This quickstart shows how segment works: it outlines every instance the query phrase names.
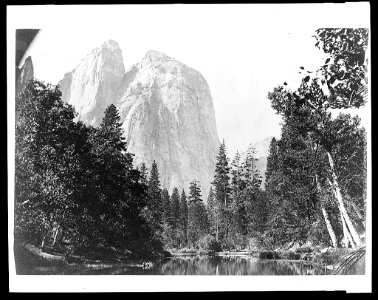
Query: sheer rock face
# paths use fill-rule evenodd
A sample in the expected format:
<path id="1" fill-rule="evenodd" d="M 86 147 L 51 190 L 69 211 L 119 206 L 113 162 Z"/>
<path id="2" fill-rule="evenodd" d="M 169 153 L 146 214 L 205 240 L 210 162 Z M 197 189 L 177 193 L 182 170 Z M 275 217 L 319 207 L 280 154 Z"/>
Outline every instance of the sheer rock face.
<path id="1" fill-rule="evenodd" d="M 117 42 L 110 40 L 105 43 L 88 54 L 72 72 L 67 73 L 59 83 L 62 93 L 63 100 L 74 106 L 78 114 L 78 118 L 87 124 L 97 126 L 101 123 L 106 107 L 115 102 L 117 90 L 118 90 L 122 81 L 125 72 L 123 63 L 122 52 Z"/>
<path id="2" fill-rule="evenodd" d="M 212 100 L 207 82 L 200 73 L 181 63 L 161 53 L 154 51 L 149 51 L 141 62 L 133 66 L 131 70 L 126 74 L 120 93 L 119 108 L 128 145 L 128 151 L 135 154 L 135 164 L 139 165 L 144 161 L 149 167 L 155 159 L 160 173 L 161 185 L 171 191 L 175 187 L 188 189 L 190 182 L 195 179 L 199 181 L 202 188 L 203 199 L 206 199 L 214 173 L 216 157 L 218 151 L 219 143 Z"/>
<path id="3" fill-rule="evenodd" d="M 22 67 L 20 68 L 16 68 L 16 95 L 24 88 L 28 81 L 34 78 L 34 70 L 32 61 L 31 56 L 27 57 Z"/>
<path id="4" fill-rule="evenodd" d="M 100 124 L 107 106 L 114 103 L 120 112 L 121 120 L 128 146 L 128 151 L 135 154 L 134 163 L 138 167 L 144 162 L 149 169 L 154 159 L 157 163 L 160 176 L 161 187 L 168 188 L 171 192 L 174 187 L 188 189 L 190 182 L 195 179 L 199 181 L 202 188 L 203 199 L 206 199 L 214 173 L 216 157 L 218 151 L 219 143 L 212 100 L 207 82 L 199 72 L 157 51 L 149 51 L 140 63 L 136 63 L 125 75 L 122 54 L 116 42 L 110 41 L 90 53 L 79 65 L 75 70 L 65 75 L 64 79 L 59 82 L 64 100 L 73 105 L 79 114 L 78 118 L 86 123 L 95 126 Z"/>

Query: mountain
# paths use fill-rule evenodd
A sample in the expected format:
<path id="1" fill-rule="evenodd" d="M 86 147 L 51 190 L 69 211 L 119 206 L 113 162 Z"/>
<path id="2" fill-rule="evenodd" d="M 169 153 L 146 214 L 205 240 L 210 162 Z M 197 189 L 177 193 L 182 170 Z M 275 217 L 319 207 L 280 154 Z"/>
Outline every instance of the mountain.
<path id="1" fill-rule="evenodd" d="M 24 88 L 28 81 L 34 78 L 34 70 L 32 60 L 31 56 L 27 57 L 22 67 L 20 68 L 16 67 L 16 95 Z"/>
<path id="2" fill-rule="evenodd" d="M 64 100 L 73 105 L 79 113 L 78 118 L 87 124 L 97 126 L 102 120 L 105 108 L 111 104 L 115 104 L 120 113 L 122 125 L 128 146 L 128 151 L 135 154 L 134 161 L 135 165 L 140 166 L 143 162 L 149 168 L 153 161 L 157 162 L 160 176 L 161 186 L 167 188 L 171 191 L 175 187 L 188 189 L 190 182 L 195 179 L 199 181 L 202 188 L 203 199 L 206 199 L 214 173 L 216 157 L 220 141 L 217 133 L 214 109 L 209 87 L 204 77 L 197 71 L 163 53 L 155 51 L 149 51 L 141 61 L 132 66 L 128 72 L 124 73 L 122 53 L 117 43 L 110 40 L 94 50 L 71 72 L 66 74 L 60 84 Z"/>
<path id="3" fill-rule="evenodd" d="M 97 126 L 101 123 L 105 109 L 111 104 L 114 104 L 117 98 L 117 92 L 124 77 L 125 69 L 124 70 L 122 52 L 117 42 L 109 40 L 89 53 L 72 72 L 65 74 L 63 79 L 59 83 L 63 100 L 74 106 L 78 114 L 78 118 L 87 124 Z"/>

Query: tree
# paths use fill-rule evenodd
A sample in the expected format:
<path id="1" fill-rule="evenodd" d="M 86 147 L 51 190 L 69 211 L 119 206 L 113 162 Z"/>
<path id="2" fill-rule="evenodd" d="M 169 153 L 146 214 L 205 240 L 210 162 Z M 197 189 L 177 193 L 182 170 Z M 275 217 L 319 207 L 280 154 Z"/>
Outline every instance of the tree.
<path id="1" fill-rule="evenodd" d="M 162 213 L 162 218 L 163 222 L 167 223 L 171 225 L 173 224 L 173 221 L 171 211 L 171 203 L 169 193 L 167 189 L 165 187 L 161 192 Z"/>
<path id="2" fill-rule="evenodd" d="M 145 163 L 142 163 L 142 164 L 139 171 L 140 171 L 141 177 L 141 182 L 146 185 L 147 185 L 148 179 L 147 180 L 148 175 L 148 171 L 146 166 Z"/>
<path id="3" fill-rule="evenodd" d="M 323 78 L 322 84 L 327 86 L 329 93 L 329 103 L 332 108 L 337 108 L 362 107 L 366 102 L 368 80 L 366 76 L 368 62 L 365 54 L 368 46 L 368 42 L 369 34 L 368 29 L 360 28 L 355 29 L 347 28 L 323 28 L 317 30 L 315 37 L 317 41 L 315 46 L 324 51 L 324 53 L 329 54 L 329 58 L 327 58 L 324 65 L 319 68 L 317 75 Z"/>
<path id="4" fill-rule="evenodd" d="M 277 146 L 277 142 L 275 138 L 272 138 L 271 142 L 270 142 L 268 158 L 267 159 L 267 166 L 265 176 L 265 186 L 267 186 L 267 184 L 269 181 L 270 177 L 273 173 L 278 171 L 278 155 L 277 150 L 278 152 Z"/>
<path id="5" fill-rule="evenodd" d="M 133 156 L 126 151 L 126 143 L 123 136 L 122 126 L 118 112 L 114 105 L 110 105 L 105 111 L 105 115 L 98 129 L 93 131 L 92 146 L 92 150 L 94 158 L 94 168 L 96 187 L 96 206 L 94 212 L 98 223 L 103 230 L 103 237 L 108 246 L 123 248 L 129 245 L 131 241 L 141 239 L 149 235 L 149 231 L 148 227 L 140 213 L 146 204 L 146 187 L 141 182 L 140 172 L 133 165 Z"/>
<path id="6" fill-rule="evenodd" d="M 272 107 L 286 119 L 294 118 L 298 119 L 305 117 L 306 121 L 302 125 L 306 132 L 305 138 L 309 139 L 325 151 L 328 159 L 329 175 L 329 181 L 338 204 L 342 221 L 347 230 L 346 234 L 351 236 L 355 245 L 361 245 L 361 240 L 355 226 L 348 213 L 337 173 L 333 152 L 335 143 L 326 137 L 330 134 L 328 125 L 332 120 L 330 109 L 335 108 L 357 108 L 364 104 L 366 96 L 366 85 L 365 74 L 367 70 L 366 65 L 365 53 L 367 45 L 367 30 L 363 29 L 350 30 L 346 29 L 321 29 L 317 31 L 318 47 L 322 46 L 325 52 L 331 55 L 313 78 L 308 75 L 303 79 L 299 89 L 293 93 L 281 87 L 276 88 L 268 97 L 272 103 Z"/>
<path id="7" fill-rule="evenodd" d="M 151 167 L 150 175 L 148 183 L 148 194 L 149 200 L 148 207 L 150 210 L 152 214 L 154 225 L 154 227 L 156 230 L 161 221 L 161 210 L 162 212 L 161 194 L 160 183 L 158 169 L 156 162 L 154 161 Z"/>
<path id="8" fill-rule="evenodd" d="M 209 225 L 205 206 L 201 198 L 201 194 L 200 187 L 197 181 L 193 180 L 190 185 L 189 201 L 188 216 L 188 240 L 193 246 L 196 245 L 197 241 L 208 232 Z"/>
<path id="9" fill-rule="evenodd" d="M 180 203 L 180 220 L 179 225 L 183 239 L 182 237 L 182 243 L 187 243 L 187 237 L 188 217 L 188 206 L 186 196 L 184 189 L 183 189 L 181 194 Z"/>
<path id="10" fill-rule="evenodd" d="M 16 126 L 15 180 L 15 238 L 30 242 L 43 248 L 46 240 L 50 237 L 60 228 L 73 228 L 77 230 L 82 223 L 76 221 L 80 210 L 81 194 L 77 187 L 86 182 L 85 176 L 79 175 L 85 172 L 86 159 L 83 155 L 90 149 L 87 140 L 88 132 L 82 123 L 74 123 L 75 112 L 72 106 L 65 103 L 61 100 L 61 93 L 57 86 L 47 85 L 39 81 L 31 80 L 23 90 L 17 95 L 16 108 L 18 115 Z"/>
<path id="11" fill-rule="evenodd" d="M 217 212 L 215 219 L 216 237 L 216 241 L 220 240 L 219 239 L 219 235 L 221 232 L 222 237 L 227 235 L 229 224 L 229 220 L 228 206 L 230 198 L 230 185 L 229 181 L 230 179 L 229 175 L 230 169 L 228 165 L 228 159 L 226 153 L 226 147 L 224 139 L 220 146 L 217 158 L 214 180 L 212 183 L 214 187 L 214 191 L 216 202 L 216 207 L 218 207 Z"/>
<path id="12" fill-rule="evenodd" d="M 170 210 L 172 221 L 173 226 L 174 230 L 178 229 L 180 220 L 180 197 L 179 192 L 177 188 L 174 188 L 171 197 L 171 202 L 170 200 L 171 205 Z"/>

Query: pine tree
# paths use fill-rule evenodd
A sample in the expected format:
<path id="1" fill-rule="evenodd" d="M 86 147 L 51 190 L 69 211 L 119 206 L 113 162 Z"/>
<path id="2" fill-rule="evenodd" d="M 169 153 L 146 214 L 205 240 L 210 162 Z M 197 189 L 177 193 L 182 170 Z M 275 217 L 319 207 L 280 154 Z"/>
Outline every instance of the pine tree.
<path id="1" fill-rule="evenodd" d="M 148 192 L 149 202 L 148 206 L 152 214 L 154 222 L 154 227 L 156 231 L 157 228 L 161 222 L 162 203 L 161 202 L 161 193 L 159 175 L 158 168 L 156 162 L 154 161 L 151 167 L 149 180 L 148 181 Z"/>
<path id="2" fill-rule="evenodd" d="M 147 180 L 148 176 L 148 171 L 146 166 L 145 163 L 142 163 L 142 164 L 139 171 L 140 171 L 141 177 L 141 182 L 146 185 L 147 185 L 148 179 Z"/>
<path id="3" fill-rule="evenodd" d="M 214 180 L 212 183 L 214 187 L 214 191 L 216 202 L 216 207 L 218 207 L 214 225 L 216 229 L 216 240 L 219 241 L 219 234 L 223 237 L 227 237 L 229 224 L 229 212 L 230 192 L 231 192 L 229 180 L 230 180 L 229 174 L 230 170 L 228 163 L 228 159 L 226 153 L 226 147 L 224 139 L 219 148 L 219 152 L 217 158 Z"/>
<path id="4" fill-rule="evenodd" d="M 242 165 L 243 171 L 242 170 L 242 175 L 246 184 L 247 187 L 255 190 L 260 188 L 262 179 L 256 166 L 256 164 L 258 160 L 256 157 L 256 152 L 255 148 L 251 145 L 250 145 L 247 151 L 245 160 Z"/>
<path id="5" fill-rule="evenodd" d="M 198 182 L 193 180 L 190 185 L 189 201 L 188 218 L 188 239 L 193 246 L 195 246 L 198 240 L 203 236 L 208 233 L 209 226 L 207 214 L 205 206 L 201 198 L 201 191 Z"/>
<path id="6" fill-rule="evenodd" d="M 170 210 L 172 221 L 173 229 L 175 230 L 179 227 L 180 217 L 180 197 L 179 192 L 177 188 L 174 188 L 171 197 L 171 205 Z"/>
<path id="7" fill-rule="evenodd" d="M 273 172 L 277 172 L 278 170 L 278 161 L 277 146 L 277 142 L 275 138 L 272 138 L 271 142 L 270 142 L 268 158 L 267 159 L 267 166 L 265 176 L 265 187 L 269 181 L 270 177 L 271 176 Z"/>
<path id="8" fill-rule="evenodd" d="M 188 217 L 188 206 L 186 196 L 184 189 L 183 189 L 181 194 L 180 203 L 180 220 L 179 224 L 180 226 L 182 237 L 182 243 L 187 243 L 187 237 Z"/>
<path id="9" fill-rule="evenodd" d="M 214 185 L 215 194 L 217 201 L 222 202 L 226 207 L 230 197 L 230 188 L 229 179 L 230 181 L 229 173 L 230 169 L 228 165 L 228 159 L 226 153 L 226 147 L 224 139 L 219 148 L 219 152 L 217 158 L 215 173 L 214 180 L 212 184 Z"/>
<path id="10" fill-rule="evenodd" d="M 169 193 L 167 189 L 165 187 L 161 192 L 162 213 L 162 218 L 163 222 L 167 223 L 172 226 L 173 222 L 171 214 L 171 203 Z"/>

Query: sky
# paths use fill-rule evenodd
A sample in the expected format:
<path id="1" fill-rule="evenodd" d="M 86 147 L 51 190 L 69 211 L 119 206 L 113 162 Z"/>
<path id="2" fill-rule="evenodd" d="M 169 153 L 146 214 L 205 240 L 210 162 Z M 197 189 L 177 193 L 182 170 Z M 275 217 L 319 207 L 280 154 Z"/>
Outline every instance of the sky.
<path id="1" fill-rule="evenodd" d="M 318 27 L 368 27 L 369 15 L 365 5 L 306 4 L 266 5 L 247 4 L 241 5 L 176 5 L 163 5 L 81 6 L 46 6 L 33 10 L 33 7 L 21 7 L 18 28 L 38 28 L 42 29 L 24 57 L 32 56 L 35 77 L 55 84 L 68 72 L 73 70 L 90 51 L 110 39 L 117 41 L 122 50 L 126 70 L 141 60 L 148 50 L 161 51 L 199 71 L 207 80 L 213 100 L 219 138 L 225 140 L 229 155 L 233 156 L 236 150 L 245 151 L 250 143 L 272 136 L 280 137 L 280 118 L 271 107 L 266 93 L 286 81 L 292 89 L 299 85 L 301 76 L 299 67 L 304 66 L 307 70 L 316 69 L 327 57 L 314 46 L 316 40 L 312 37 Z"/>

